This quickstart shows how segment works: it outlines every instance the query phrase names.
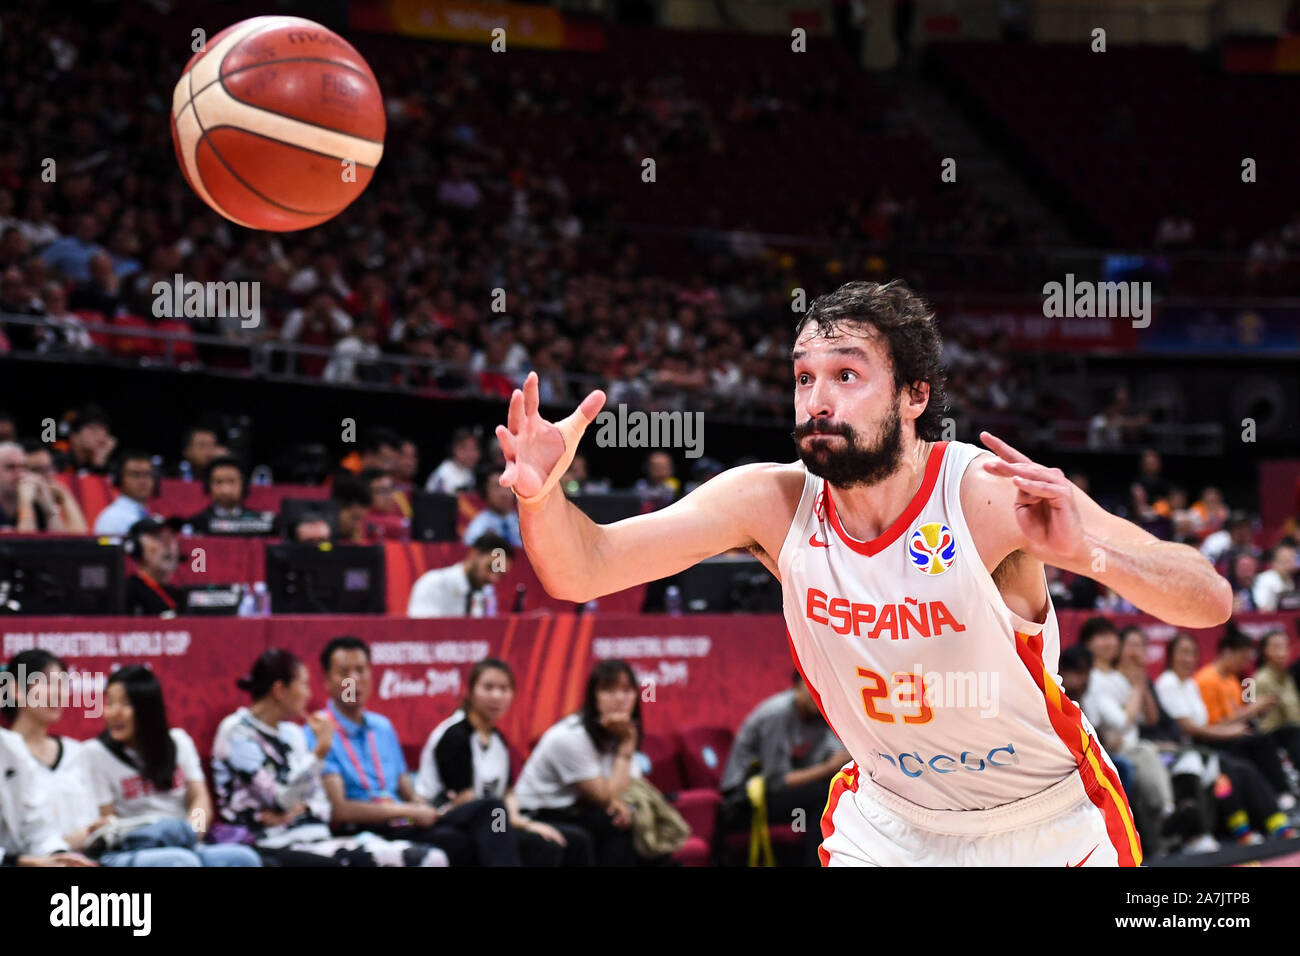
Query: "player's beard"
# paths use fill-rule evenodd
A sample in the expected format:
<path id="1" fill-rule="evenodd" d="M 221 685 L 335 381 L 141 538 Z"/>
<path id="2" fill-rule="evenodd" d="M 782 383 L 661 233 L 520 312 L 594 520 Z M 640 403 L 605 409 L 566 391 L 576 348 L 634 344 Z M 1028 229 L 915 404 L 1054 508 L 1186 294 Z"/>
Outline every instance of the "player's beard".
<path id="1" fill-rule="evenodd" d="M 809 472 L 824 479 L 833 486 L 843 488 L 874 484 L 892 475 L 899 466 L 902 455 L 900 405 L 896 398 L 892 409 L 886 413 L 880 425 L 878 439 L 874 445 L 864 445 L 854 427 L 842 422 L 831 423 L 821 419 L 810 419 L 797 425 L 792 433 L 799 456 Z M 844 436 L 844 447 L 832 447 L 826 443 L 819 442 L 810 447 L 801 442 L 804 437 L 813 434 L 834 434 Z"/>

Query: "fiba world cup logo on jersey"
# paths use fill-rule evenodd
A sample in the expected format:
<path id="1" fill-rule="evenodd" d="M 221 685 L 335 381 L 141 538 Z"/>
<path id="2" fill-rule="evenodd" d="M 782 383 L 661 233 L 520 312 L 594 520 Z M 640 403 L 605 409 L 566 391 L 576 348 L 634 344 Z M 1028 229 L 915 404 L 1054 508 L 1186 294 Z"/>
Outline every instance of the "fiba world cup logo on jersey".
<path id="1" fill-rule="evenodd" d="M 946 524 L 931 522 L 919 526 L 911 535 L 908 547 L 908 553 L 913 566 L 924 574 L 933 575 L 942 574 L 951 567 L 955 560 L 956 546 L 955 536 Z"/>

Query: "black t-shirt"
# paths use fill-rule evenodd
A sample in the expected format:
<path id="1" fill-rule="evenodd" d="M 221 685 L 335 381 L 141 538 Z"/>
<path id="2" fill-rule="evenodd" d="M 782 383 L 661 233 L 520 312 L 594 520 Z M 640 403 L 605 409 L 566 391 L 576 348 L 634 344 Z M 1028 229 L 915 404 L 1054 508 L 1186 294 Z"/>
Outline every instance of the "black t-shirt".
<path id="1" fill-rule="evenodd" d="M 1149 476 L 1145 474 L 1139 474 L 1134 483 L 1143 487 L 1146 493 L 1148 505 L 1153 505 L 1158 501 L 1167 497 L 1170 489 L 1169 482 L 1158 476 Z"/>
<path id="2" fill-rule="evenodd" d="M 127 577 L 125 589 L 125 614 L 137 616 L 159 616 L 169 611 L 184 612 L 184 590 L 149 581 L 137 573 Z"/>

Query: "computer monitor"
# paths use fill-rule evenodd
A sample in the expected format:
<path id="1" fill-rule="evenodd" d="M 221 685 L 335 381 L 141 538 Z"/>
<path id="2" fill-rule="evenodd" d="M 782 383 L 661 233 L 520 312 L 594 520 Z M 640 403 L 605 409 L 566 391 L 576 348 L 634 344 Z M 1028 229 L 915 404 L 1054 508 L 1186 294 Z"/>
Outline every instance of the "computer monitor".
<path id="1" fill-rule="evenodd" d="M 384 549 L 380 546 L 341 545 L 298 543 L 274 543 L 266 545 L 265 564 L 273 614 L 315 614 L 319 613 L 382 614 L 386 609 L 386 584 Z"/>
<path id="2" fill-rule="evenodd" d="M 419 492 L 413 495 L 412 506 L 413 511 L 411 535 L 414 541 L 456 541 L 459 500 L 455 495 L 433 492 Z"/>
<path id="3" fill-rule="evenodd" d="M 778 613 L 782 607 L 780 584 L 758 560 L 748 556 L 720 555 L 700 562 L 675 576 L 650 583 L 642 609 L 649 614 L 666 610 L 665 593 L 668 587 L 674 585 L 680 590 L 682 613 Z"/>
<path id="4" fill-rule="evenodd" d="M 31 615 L 115 615 L 124 613 L 124 555 L 121 545 L 107 543 L 107 539 L 78 538 L 8 539 L 0 537 L 0 613 Z"/>

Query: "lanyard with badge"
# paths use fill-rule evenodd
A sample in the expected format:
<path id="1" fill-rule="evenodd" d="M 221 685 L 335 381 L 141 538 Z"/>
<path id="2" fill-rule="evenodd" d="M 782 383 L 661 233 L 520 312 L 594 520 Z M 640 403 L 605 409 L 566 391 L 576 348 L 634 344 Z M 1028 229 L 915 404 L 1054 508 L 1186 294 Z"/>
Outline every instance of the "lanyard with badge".
<path id="1" fill-rule="evenodd" d="M 357 773 L 360 782 L 365 791 L 370 802 L 379 803 L 389 803 L 394 802 L 392 798 L 383 796 L 382 792 L 387 789 L 385 779 L 372 728 L 366 727 L 364 734 L 367 746 L 371 754 L 375 772 L 376 786 L 379 792 L 374 795 L 367 774 L 346 733 L 334 714 L 332 706 L 325 711 L 337 730 L 337 737 Z M 391 821 L 393 826 L 402 826 L 410 823 L 404 818 Z"/>
<path id="2" fill-rule="evenodd" d="M 335 717 L 333 708 L 325 711 L 338 734 L 338 740 L 347 756 L 356 770 L 356 776 L 370 801 L 379 804 L 386 803 L 385 796 L 370 796 L 370 779 L 356 754 L 356 750 L 352 749 L 352 741 L 347 739 L 347 733 Z M 380 752 L 374 743 L 374 731 L 369 726 L 365 730 L 365 744 L 370 751 L 370 756 L 374 763 L 374 782 L 381 792 L 387 790 L 383 778 L 383 766 L 380 762 Z"/>

